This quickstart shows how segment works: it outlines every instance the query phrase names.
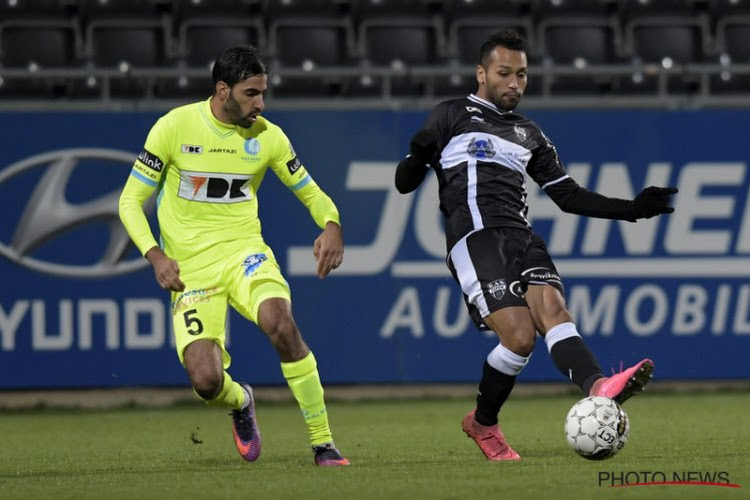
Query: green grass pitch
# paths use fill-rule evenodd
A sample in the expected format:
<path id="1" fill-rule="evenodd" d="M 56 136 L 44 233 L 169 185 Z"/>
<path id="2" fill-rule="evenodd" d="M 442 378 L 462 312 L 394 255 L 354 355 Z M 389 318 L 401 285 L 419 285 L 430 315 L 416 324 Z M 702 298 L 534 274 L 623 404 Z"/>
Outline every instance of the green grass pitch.
<path id="1" fill-rule="evenodd" d="M 563 419 L 576 396 L 513 397 L 500 416 L 505 434 L 524 460 L 519 463 L 491 463 L 485 460 L 476 445 L 461 432 L 460 419 L 473 405 L 473 400 L 443 399 L 351 403 L 329 402 L 328 409 L 337 444 L 353 463 L 349 468 L 318 469 L 314 466 L 301 415 L 295 405 L 258 402 L 258 416 L 263 438 L 263 453 L 257 463 L 244 463 L 234 448 L 227 411 L 197 404 L 164 409 L 128 409 L 101 411 L 11 411 L 0 413 L 0 498 L 15 499 L 303 499 L 478 499 L 485 498 L 562 500 L 652 498 L 750 498 L 750 393 L 746 392 L 682 394 L 643 394 L 624 405 L 632 424 L 630 441 L 618 456 L 600 463 L 583 460 L 569 449 L 563 435 Z M 741 488 L 695 485 L 674 485 L 611 487 L 609 482 L 599 483 L 600 473 L 619 474 L 634 472 L 663 472 L 670 481 L 675 473 L 726 473 L 724 477 Z"/>

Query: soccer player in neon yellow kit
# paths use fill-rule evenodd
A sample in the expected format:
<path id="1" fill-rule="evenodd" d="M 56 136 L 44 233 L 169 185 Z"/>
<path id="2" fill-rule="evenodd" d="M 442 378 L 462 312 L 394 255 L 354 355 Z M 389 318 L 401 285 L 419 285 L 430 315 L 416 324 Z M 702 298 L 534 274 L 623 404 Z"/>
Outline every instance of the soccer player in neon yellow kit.
<path id="1" fill-rule="evenodd" d="M 334 447 L 316 361 L 296 326 L 291 309 L 290 291 L 271 250 L 262 239 L 256 194 L 268 166 L 305 206 L 323 231 L 314 243 L 314 255 L 318 262 L 317 273 L 322 279 L 343 262 L 343 241 L 337 208 L 306 171 L 282 130 L 261 116 L 267 85 L 266 66 L 255 46 L 241 45 L 227 49 L 218 58 L 213 69 L 214 93 L 208 100 L 179 107 L 162 116 L 152 128 L 121 195 L 119 206 L 120 218 L 137 247 L 153 266 L 158 284 L 170 292 L 177 351 L 196 394 L 207 404 L 232 408 L 234 441 L 242 457 L 252 462 L 260 456 L 261 444 L 252 389 L 249 384 L 234 382 L 227 371 L 231 360 L 225 346 L 225 322 L 228 304 L 260 327 L 278 351 L 284 376 L 301 409 L 308 429 L 316 465 L 325 466 L 349 465 L 349 461 Z M 161 246 L 155 240 L 141 206 L 156 189 Z"/>

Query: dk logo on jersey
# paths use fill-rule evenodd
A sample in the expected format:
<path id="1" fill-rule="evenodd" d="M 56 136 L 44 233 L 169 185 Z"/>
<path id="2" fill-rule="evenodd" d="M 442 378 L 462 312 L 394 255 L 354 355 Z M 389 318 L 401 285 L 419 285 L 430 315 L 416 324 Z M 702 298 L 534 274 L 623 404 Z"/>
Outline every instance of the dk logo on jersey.
<path id="1" fill-rule="evenodd" d="M 250 175 L 228 174 L 213 172 L 193 172 L 182 170 L 180 174 L 180 183 L 178 193 L 179 197 L 193 201 L 213 203 L 236 203 L 251 200 L 251 190 L 250 183 L 253 177 Z"/>

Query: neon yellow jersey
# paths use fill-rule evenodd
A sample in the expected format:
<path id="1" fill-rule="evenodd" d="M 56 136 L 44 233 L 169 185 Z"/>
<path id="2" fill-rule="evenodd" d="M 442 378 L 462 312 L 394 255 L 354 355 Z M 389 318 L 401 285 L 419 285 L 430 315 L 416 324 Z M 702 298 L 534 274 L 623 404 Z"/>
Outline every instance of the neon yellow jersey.
<path id="1" fill-rule="evenodd" d="M 318 186 L 298 159 L 289 140 L 279 127 L 260 116 L 249 129 L 220 122 L 212 115 L 210 99 L 174 109 L 159 119 L 151 129 L 144 147 L 133 167 L 120 199 L 120 217 L 128 232 L 143 255 L 156 243 L 141 206 L 157 188 L 157 210 L 163 250 L 170 257 L 179 260 L 194 256 L 219 243 L 238 240 L 262 241 L 256 193 L 269 166 L 279 178 L 307 207 L 318 226 L 323 228 L 329 220 L 339 224 L 339 216 L 335 204 Z"/>

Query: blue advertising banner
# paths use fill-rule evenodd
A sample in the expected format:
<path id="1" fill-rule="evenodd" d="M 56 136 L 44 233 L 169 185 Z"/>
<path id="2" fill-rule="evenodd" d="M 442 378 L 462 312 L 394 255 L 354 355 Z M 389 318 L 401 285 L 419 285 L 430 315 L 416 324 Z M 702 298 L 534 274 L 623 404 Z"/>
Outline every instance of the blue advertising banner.
<path id="1" fill-rule="evenodd" d="M 554 142 L 572 177 L 584 186 L 611 196 L 631 198 L 647 185 L 677 185 L 674 214 L 633 223 L 588 219 L 562 213 L 532 181 L 527 185 L 531 224 L 546 240 L 564 280 L 570 310 L 605 371 L 651 356 L 657 379 L 750 378 L 750 223 L 747 132 L 750 128 L 750 113 L 743 111 L 664 112 L 660 111 L 540 111 L 528 113 Z M 0 163 L 0 388 L 90 387 L 188 384 L 173 347 L 168 296 L 157 286 L 150 268 L 129 243 L 116 214 L 119 193 L 157 113 L 58 113 L 0 113 L 3 142 Z M 415 193 L 400 196 L 392 185 L 395 165 L 406 152 L 407 141 L 427 117 L 425 112 L 270 112 L 266 115 L 285 130 L 304 165 L 340 208 L 346 243 L 345 264 L 324 281 L 316 277 L 311 244 L 320 232 L 305 209 L 273 175 L 268 174 L 258 195 L 263 232 L 292 288 L 294 317 L 317 358 L 324 383 L 474 382 L 479 378 L 483 357 L 498 343 L 494 336 L 477 332 L 467 317 L 460 292 L 444 264 L 445 250 L 434 175 Z M 227 321 L 232 377 L 258 384 L 283 384 L 277 357 L 260 330 L 234 312 Z M 540 340 L 521 381 L 562 381 Z"/>

